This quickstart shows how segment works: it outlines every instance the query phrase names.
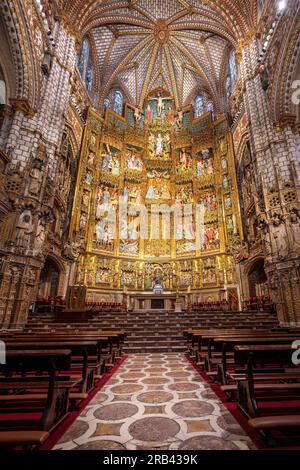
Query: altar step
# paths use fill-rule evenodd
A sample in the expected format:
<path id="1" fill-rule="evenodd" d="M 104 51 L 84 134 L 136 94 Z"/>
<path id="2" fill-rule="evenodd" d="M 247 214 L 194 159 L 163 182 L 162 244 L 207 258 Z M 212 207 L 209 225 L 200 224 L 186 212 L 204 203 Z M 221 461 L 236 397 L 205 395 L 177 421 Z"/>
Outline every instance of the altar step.
<path id="1" fill-rule="evenodd" d="M 133 312 L 111 312 L 94 314 L 87 323 L 55 323 L 55 315 L 51 312 L 30 315 L 26 328 L 27 332 L 37 333 L 46 329 L 61 332 L 67 329 L 73 330 L 110 331 L 125 330 L 127 334 L 123 349 L 125 354 L 136 353 L 144 354 L 149 353 L 169 353 L 182 352 L 186 350 L 184 338 L 182 332 L 187 329 L 194 328 L 232 328 L 236 327 L 259 328 L 265 328 L 270 329 L 278 326 L 277 318 L 274 314 L 263 312 L 226 312 L 222 311 L 198 312 L 188 312 L 176 313 L 172 311 L 137 311 Z"/>

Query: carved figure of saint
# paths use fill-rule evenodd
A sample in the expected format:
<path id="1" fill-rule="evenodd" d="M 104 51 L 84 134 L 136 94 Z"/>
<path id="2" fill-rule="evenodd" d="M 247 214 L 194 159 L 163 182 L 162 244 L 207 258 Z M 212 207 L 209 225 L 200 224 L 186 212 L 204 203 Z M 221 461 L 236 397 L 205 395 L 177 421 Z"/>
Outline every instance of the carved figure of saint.
<path id="1" fill-rule="evenodd" d="M 232 205 L 231 199 L 230 195 L 227 195 L 225 198 L 225 206 L 226 210 L 227 210 L 231 209 Z"/>
<path id="2" fill-rule="evenodd" d="M 146 199 L 154 199 L 155 197 L 155 189 L 153 185 L 151 185 L 148 190 L 146 195 Z"/>
<path id="3" fill-rule="evenodd" d="M 85 231 L 84 230 L 86 227 L 87 219 L 85 215 L 86 214 L 81 214 L 80 220 L 79 223 L 79 227 L 81 231 Z"/>
<path id="4" fill-rule="evenodd" d="M 199 162 L 197 162 L 196 175 L 198 177 L 202 177 L 204 174 L 204 162 L 202 160 Z"/>
<path id="5" fill-rule="evenodd" d="M 18 222 L 16 226 L 16 246 L 26 249 L 28 249 L 30 245 L 31 238 L 33 231 L 32 216 L 30 211 L 29 210 L 25 210 L 20 216 Z"/>
<path id="6" fill-rule="evenodd" d="M 178 127 L 181 128 L 183 124 L 183 113 L 180 109 L 177 113 L 177 117 L 176 122 Z"/>
<path id="7" fill-rule="evenodd" d="M 170 192 L 167 186 L 165 185 L 163 185 L 161 189 L 161 198 L 164 199 L 170 199 L 171 197 Z"/>
<path id="8" fill-rule="evenodd" d="M 226 158 L 223 158 L 221 161 L 221 166 L 224 173 L 227 173 L 228 171 L 228 162 Z"/>
<path id="9" fill-rule="evenodd" d="M 37 255 L 38 254 L 40 253 L 45 242 L 46 236 L 45 232 L 45 228 L 41 220 L 39 220 L 36 236 L 34 242 L 34 249 Z"/>
<path id="10" fill-rule="evenodd" d="M 86 183 L 89 185 L 91 185 L 93 181 L 93 176 L 91 172 L 87 172 L 86 177 Z"/>
<path id="11" fill-rule="evenodd" d="M 159 134 L 156 140 L 156 156 L 162 156 L 163 154 L 164 140 L 161 134 Z"/>
<path id="12" fill-rule="evenodd" d="M 39 194 L 41 188 L 42 178 L 41 164 L 40 162 L 36 162 L 29 175 L 30 177 L 29 189 L 29 194 L 36 196 Z"/>
<path id="13" fill-rule="evenodd" d="M 135 108 L 134 111 L 134 117 L 137 125 L 138 124 L 139 124 L 142 118 L 142 114 L 139 108 Z"/>
<path id="14" fill-rule="evenodd" d="M 103 204 L 109 204 L 110 202 L 110 193 L 108 187 L 106 187 L 103 193 Z"/>
<path id="15" fill-rule="evenodd" d="M 118 159 L 113 158 L 112 162 L 111 169 L 113 175 L 118 176 L 120 175 L 120 164 Z"/>
<path id="16" fill-rule="evenodd" d="M 88 157 L 88 162 L 87 162 L 89 167 L 93 167 L 94 164 L 95 154 L 91 152 L 90 153 Z"/>
<path id="17" fill-rule="evenodd" d="M 299 249 L 300 247 L 300 219 L 296 212 L 292 213 L 290 218 L 292 235 L 293 247 L 293 249 Z"/>

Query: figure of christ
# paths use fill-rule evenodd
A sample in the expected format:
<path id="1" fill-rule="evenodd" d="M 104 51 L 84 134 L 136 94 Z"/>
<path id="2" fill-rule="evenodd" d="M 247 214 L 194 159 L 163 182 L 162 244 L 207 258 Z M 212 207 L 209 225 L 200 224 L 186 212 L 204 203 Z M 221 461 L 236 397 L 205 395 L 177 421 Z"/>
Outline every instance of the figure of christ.
<path id="1" fill-rule="evenodd" d="M 157 101 L 157 114 L 158 118 L 160 118 L 162 117 L 162 113 L 164 109 L 164 101 L 168 100 L 166 99 L 161 96 L 160 96 L 157 98 L 154 99 Z"/>

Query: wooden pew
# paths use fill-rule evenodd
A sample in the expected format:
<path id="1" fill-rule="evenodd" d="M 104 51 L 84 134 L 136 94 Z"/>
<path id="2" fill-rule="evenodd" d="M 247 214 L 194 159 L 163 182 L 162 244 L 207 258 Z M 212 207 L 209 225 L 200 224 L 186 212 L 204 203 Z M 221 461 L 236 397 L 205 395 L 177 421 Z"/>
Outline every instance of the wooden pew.
<path id="1" fill-rule="evenodd" d="M 15 448 L 20 446 L 24 450 L 30 450 L 41 447 L 46 440 L 50 434 L 44 431 L 0 431 L 0 448 L 3 448 L 7 450 L 11 450 Z"/>
<path id="2" fill-rule="evenodd" d="M 71 339 L 65 341 L 52 337 L 50 338 L 43 338 L 43 341 L 37 340 L 22 339 L 22 341 L 16 341 L 11 339 L 6 342 L 6 346 L 8 351 L 12 349 L 17 350 L 27 349 L 28 350 L 33 350 L 44 348 L 49 351 L 60 348 L 67 348 L 71 350 L 72 354 L 71 364 L 69 369 L 64 369 L 70 372 L 78 371 L 81 373 L 79 385 L 79 392 L 70 394 L 73 401 L 87 398 L 87 394 L 94 388 L 95 372 L 100 372 L 101 366 L 99 345 L 97 341 L 86 341 L 85 339 L 73 341 Z M 90 360 L 91 356 L 94 358 Z"/>
<path id="3" fill-rule="evenodd" d="M 18 334 L 11 340 L 18 339 L 21 341 L 45 341 L 49 342 L 74 341 L 78 342 L 81 341 L 97 341 L 99 351 L 99 355 L 98 359 L 95 356 L 90 358 L 95 361 L 101 358 L 101 367 L 99 371 L 97 371 L 97 375 L 101 375 L 108 369 L 113 366 L 115 361 L 118 359 L 121 354 L 121 339 L 125 336 L 120 333 L 109 333 L 107 336 L 102 333 L 73 333 L 69 331 L 65 333 L 55 333 L 45 332 L 41 334 L 30 335 Z M 117 342 L 117 349 L 115 346 L 114 341 Z"/>
<path id="4" fill-rule="evenodd" d="M 206 354 L 204 352 L 204 368 L 206 371 L 210 371 L 224 360 L 223 349 L 224 351 L 224 344 L 226 344 L 227 357 L 230 357 L 230 353 L 234 351 L 234 347 L 239 344 L 271 344 L 275 342 L 285 344 L 293 343 L 295 336 L 291 335 L 271 333 L 262 334 L 261 332 L 252 332 L 251 334 L 247 333 L 243 334 L 240 333 L 234 337 L 230 334 L 224 335 L 202 335 L 202 341 L 208 345 Z"/>
<path id="5" fill-rule="evenodd" d="M 272 345 L 273 343 L 282 344 L 290 344 L 294 341 L 295 337 L 294 335 L 287 335 L 267 334 L 264 336 L 260 334 L 254 335 L 252 336 L 239 336 L 234 338 L 232 337 L 218 337 L 212 338 L 207 356 L 208 365 L 206 366 L 207 370 L 211 370 L 213 367 L 217 367 L 217 376 L 219 383 L 225 384 L 228 383 L 227 370 L 229 364 L 236 364 L 233 354 L 237 345 L 262 344 L 268 344 Z"/>
<path id="6" fill-rule="evenodd" d="M 0 378 L 1 403 L 18 402 L 30 401 L 34 398 L 32 393 L 26 395 L 26 390 L 43 389 L 48 393 L 36 395 L 36 399 L 43 403 L 44 410 L 42 416 L 39 426 L 42 431 L 49 431 L 59 424 L 66 416 L 68 411 L 69 397 L 69 390 L 75 386 L 78 381 L 70 379 L 68 376 L 58 377 L 58 370 L 70 369 L 71 359 L 71 350 L 58 349 L 48 350 L 42 349 L 38 350 L 8 350 L 6 353 L 6 364 L 0 365 L 0 371 L 2 375 Z M 35 373 L 38 372 L 42 373 L 46 372 L 47 376 L 26 376 L 24 375 L 31 372 Z M 13 395 L 7 394 L 13 391 Z"/>
<path id="7" fill-rule="evenodd" d="M 292 360 L 292 355 L 295 349 L 290 345 L 279 344 L 267 345 L 259 345 L 237 346 L 235 349 L 235 359 L 237 364 L 242 365 L 247 364 L 246 374 L 246 378 L 238 381 L 239 408 L 250 418 L 254 418 L 259 417 L 258 398 L 256 392 L 261 391 L 287 391 L 300 393 L 300 368 L 293 367 Z M 262 370 L 260 375 L 258 375 L 254 365 L 263 361 L 268 362 L 272 361 L 274 368 L 286 366 L 283 374 L 274 374 L 271 369 L 266 370 Z M 258 384 L 257 377 L 260 377 Z"/>

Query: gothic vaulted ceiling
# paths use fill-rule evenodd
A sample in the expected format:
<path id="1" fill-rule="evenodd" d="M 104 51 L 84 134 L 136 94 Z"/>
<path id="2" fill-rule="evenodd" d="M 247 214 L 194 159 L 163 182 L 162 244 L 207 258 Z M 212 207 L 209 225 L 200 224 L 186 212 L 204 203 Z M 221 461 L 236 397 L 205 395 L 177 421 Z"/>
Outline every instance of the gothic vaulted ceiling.
<path id="1" fill-rule="evenodd" d="M 240 40 L 245 37 L 252 27 L 256 17 L 256 1 L 246 0 L 134 0 L 84 1 L 74 0 L 65 2 L 71 19 L 76 23 L 82 38 L 86 36 L 90 37 L 94 56 L 96 77 L 101 103 L 105 98 L 108 92 L 114 86 L 122 86 L 131 102 L 141 107 L 150 91 L 157 88 L 164 88 L 174 96 L 176 106 L 180 107 L 190 103 L 194 93 L 201 88 L 207 91 L 214 99 L 217 106 L 222 95 L 222 84 L 227 65 L 228 55 L 231 47 L 236 48 Z"/>

